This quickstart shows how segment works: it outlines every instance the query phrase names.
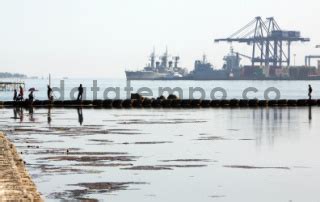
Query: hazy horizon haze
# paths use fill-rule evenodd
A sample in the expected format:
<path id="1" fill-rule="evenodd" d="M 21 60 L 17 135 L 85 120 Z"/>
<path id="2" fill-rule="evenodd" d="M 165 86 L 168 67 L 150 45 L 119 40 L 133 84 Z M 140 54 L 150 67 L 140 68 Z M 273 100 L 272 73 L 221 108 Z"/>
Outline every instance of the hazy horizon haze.
<path id="1" fill-rule="evenodd" d="M 46 76 L 50 73 L 55 77 L 94 77 L 125 78 L 124 69 L 138 70 L 148 63 L 148 57 L 154 46 L 158 55 L 163 53 L 168 45 L 170 55 L 180 55 L 182 66 L 192 70 L 195 59 L 200 59 L 204 53 L 215 67 L 221 68 L 223 61 L 223 56 L 229 52 L 230 44 L 222 43 L 214 43 L 215 38 L 227 37 L 239 29 L 258 15 L 264 18 L 273 16 L 284 30 L 300 30 L 303 37 L 311 37 L 311 43 L 295 43 L 292 47 L 292 54 L 296 54 L 296 64 L 304 64 L 304 56 L 311 54 L 320 54 L 320 49 L 315 49 L 315 45 L 320 44 L 320 32 L 317 28 L 320 15 L 320 3 L 316 1 L 279 1 L 271 0 L 267 2 L 248 0 L 235 1 L 229 0 L 224 1 L 206 0 L 191 1 L 185 0 L 139 0 L 135 1 L 123 0 L 90 0 L 57 0 L 53 1 L 45 0 L 0 0 L 0 22 L 1 26 L 0 39 L 0 72 L 11 72 L 24 73 L 31 76 Z M 249 46 L 234 43 L 233 46 L 236 51 L 246 54 L 250 54 Z M 242 64 L 250 63 L 247 59 L 243 59 Z"/>

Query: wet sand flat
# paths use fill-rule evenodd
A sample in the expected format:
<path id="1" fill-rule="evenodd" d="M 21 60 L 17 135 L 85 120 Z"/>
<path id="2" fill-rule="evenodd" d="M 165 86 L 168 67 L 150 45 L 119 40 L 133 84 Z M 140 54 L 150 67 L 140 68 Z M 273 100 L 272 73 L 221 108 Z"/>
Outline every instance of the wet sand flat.
<path id="1" fill-rule="evenodd" d="M 317 185 L 320 180 L 320 165 L 316 156 L 320 151 L 319 120 L 320 109 L 316 107 L 311 109 L 305 108 L 201 109 L 178 110 L 170 109 L 109 110 L 83 109 L 80 116 L 77 109 L 34 109 L 31 115 L 28 110 L 24 110 L 23 117 L 12 117 L 13 109 L 0 109 L 3 120 L 0 125 L 22 156 L 33 179 L 46 201 L 68 200 L 87 201 L 166 201 L 260 201 L 264 202 L 275 201 L 318 201 Z"/>

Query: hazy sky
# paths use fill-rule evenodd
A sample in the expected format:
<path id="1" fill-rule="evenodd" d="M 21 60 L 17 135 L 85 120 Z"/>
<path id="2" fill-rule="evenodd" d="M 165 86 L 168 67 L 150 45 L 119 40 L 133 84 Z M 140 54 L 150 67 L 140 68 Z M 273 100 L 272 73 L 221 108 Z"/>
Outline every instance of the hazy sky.
<path id="1" fill-rule="evenodd" d="M 158 54 L 164 52 L 167 45 L 172 55 L 180 54 L 181 64 L 191 70 L 195 59 L 201 58 L 203 53 L 207 54 L 209 60 L 217 67 L 221 67 L 223 63 L 222 58 L 229 50 L 229 45 L 212 43 L 215 38 L 227 37 L 257 16 L 267 17 L 274 16 L 281 27 L 288 30 L 300 30 L 303 36 L 310 37 L 312 42 L 305 44 L 298 43 L 293 46 L 292 54 L 297 53 L 297 63 L 303 63 L 305 54 L 320 54 L 320 50 L 313 47 L 320 42 L 320 5 L 319 1 L 313 0 L 296 1 L 292 0 L 268 0 L 264 1 L 250 0 L 225 0 L 221 1 L 213 0 L 0 0 L 0 71 L 20 72 L 30 75 L 46 76 L 50 71 L 54 76 L 87 77 L 91 76 L 125 78 L 124 69 L 141 69 L 147 62 L 149 54 L 155 45 Z M 233 44 L 237 51 L 246 54 L 250 54 L 248 46 Z M 244 58 L 243 63 L 249 63 Z"/>

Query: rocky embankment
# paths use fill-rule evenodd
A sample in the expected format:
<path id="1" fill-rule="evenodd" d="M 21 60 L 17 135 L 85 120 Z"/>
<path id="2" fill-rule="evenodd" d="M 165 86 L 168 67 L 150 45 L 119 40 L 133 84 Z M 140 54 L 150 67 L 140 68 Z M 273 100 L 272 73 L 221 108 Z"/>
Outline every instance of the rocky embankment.
<path id="1" fill-rule="evenodd" d="M 14 145 L 8 140 L 4 134 L 0 132 L 0 201 L 33 201 L 37 202 L 39 201 L 43 201 L 40 194 L 37 190 L 36 186 L 33 182 L 25 167 L 25 163 L 21 157 L 18 153 Z"/>

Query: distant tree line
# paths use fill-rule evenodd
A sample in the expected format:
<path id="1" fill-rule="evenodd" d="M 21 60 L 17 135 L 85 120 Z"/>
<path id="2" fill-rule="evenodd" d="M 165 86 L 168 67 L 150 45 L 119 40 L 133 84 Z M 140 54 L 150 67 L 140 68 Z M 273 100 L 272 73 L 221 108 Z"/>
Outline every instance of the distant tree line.
<path id="1" fill-rule="evenodd" d="M 23 74 L 13 73 L 4 72 L 0 72 L 0 78 L 27 78 L 27 76 Z"/>

